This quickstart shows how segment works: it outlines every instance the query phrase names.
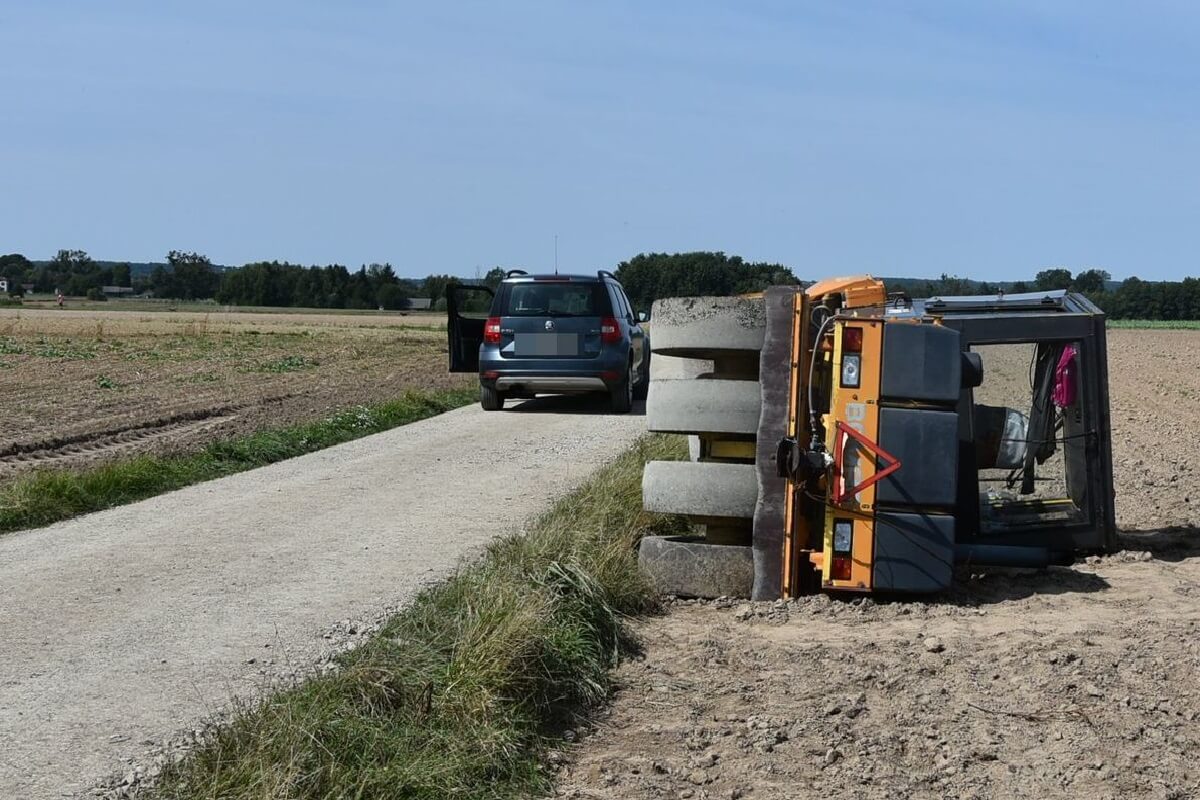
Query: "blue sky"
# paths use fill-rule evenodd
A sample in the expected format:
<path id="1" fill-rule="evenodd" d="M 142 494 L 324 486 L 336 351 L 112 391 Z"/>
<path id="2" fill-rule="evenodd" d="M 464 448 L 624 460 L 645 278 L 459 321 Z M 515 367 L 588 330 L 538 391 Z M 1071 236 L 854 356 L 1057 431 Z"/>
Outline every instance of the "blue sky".
<path id="1" fill-rule="evenodd" d="M 471 273 L 492 266 L 550 268 L 557 234 L 563 268 L 607 268 L 638 252 L 710 249 L 788 264 L 803 278 L 864 271 L 885 275 L 959 274 L 988 279 L 1027 277 L 1048 266 L 1108 268 L 1116 277 L 1168 279 L 1200 274 L 1200 8 L 1191 3 L 1009 2 L 454 2 L 88 2 L 0 0 L 0 250 L 46 259 L 59 248 L 81 248 L 102 259 L 161 260 L 168 249 L 197 250 L 226 265 L 262 259 L 351 264 L 389 260 L 401 274 Z"/>

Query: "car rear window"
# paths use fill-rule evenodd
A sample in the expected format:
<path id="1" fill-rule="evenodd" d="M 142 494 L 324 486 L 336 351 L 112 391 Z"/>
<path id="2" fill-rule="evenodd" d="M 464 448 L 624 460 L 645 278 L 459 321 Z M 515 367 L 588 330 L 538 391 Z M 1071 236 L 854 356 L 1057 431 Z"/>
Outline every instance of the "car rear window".
<path id="1" fill-rule="evenodd" d="M 609 316 L 607 296 L 601 283 L 564 282 L 560 283 L 543 282 L 512 283 L 508 288 L 505 307 L 501 313 L 506 316 Z"/>

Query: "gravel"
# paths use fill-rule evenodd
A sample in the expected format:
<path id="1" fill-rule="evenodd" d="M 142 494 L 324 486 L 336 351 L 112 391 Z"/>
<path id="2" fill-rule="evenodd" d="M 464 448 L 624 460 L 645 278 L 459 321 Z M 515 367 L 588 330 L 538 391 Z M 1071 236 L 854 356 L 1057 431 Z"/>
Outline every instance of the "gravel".
<path id="1" fill-rule="evenodd" d="M 423 585 L 438 579 L 497 535 L 515 530 L 630 444 L 645 428 L 642 415 L 612 416 L 587 397 L 531 400 L 499 415 L 471 407 L 289 461 L 45 528 L 0 537 L 0 626 L 5 638 L 5 658 L 0 661 L 0 796 L 34 798 L 90 794 L 98 783 L 134 785 L 205 733 L 204 722 L 235 697 L 249 698 L 275 683 L 305 674 L 356 642 Z"/>

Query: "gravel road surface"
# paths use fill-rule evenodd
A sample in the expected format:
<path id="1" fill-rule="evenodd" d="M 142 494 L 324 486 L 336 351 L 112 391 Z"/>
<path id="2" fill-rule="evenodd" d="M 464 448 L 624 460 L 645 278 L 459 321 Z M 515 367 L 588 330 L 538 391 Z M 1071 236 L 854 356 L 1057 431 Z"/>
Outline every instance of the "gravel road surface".
<path id="1" fill-rule="evenodd" d="M 630 444 L 645 428 L 642 414 L 612 416 L 584 398 L 531 400 L 503 413 L 485 413 L 474 406 L 296 459 L 54 526 L 0 537 L 0 797 L 49 798 L 81 794 L 156 743 L 195 723 L 234 695 L 250 695 L 278 665 L 310 663 L 327 647 L 326 632 L 342 620 L 370 618 L 442 575 L 497 535 L 515 530 Z"/>

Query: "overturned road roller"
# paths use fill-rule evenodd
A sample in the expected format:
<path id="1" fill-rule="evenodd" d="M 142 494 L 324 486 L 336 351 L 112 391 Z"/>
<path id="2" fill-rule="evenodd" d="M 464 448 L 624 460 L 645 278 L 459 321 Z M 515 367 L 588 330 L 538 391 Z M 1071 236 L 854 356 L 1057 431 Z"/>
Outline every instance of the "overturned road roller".
<path id="1" fill-rule="evenodd" d="M 733 596 L 773 599 L 817 592 L 932 593 L 951 585 L 955 565 L 1037 567 L 1116 548 L 1104 314 L 1083 296 L 1067 292 L 917 299 L 887 294 L 882 282 L 867 276 L 825 280 L 806 289 L 774 287 L 761 296 L 673 298 L 657 301 L 653 311 L 653 354 L 647 409 L 648 429 L 688 435 L 690 461 L 647 463 L 643 479 L 643 504 L 648 511 L 687 515 L 696 526 L 695 536 L 645 538 L 639 560 L 663 593 L 701 597 Z M 989 383 L 988 360 L 1023 358 L 1020 386 Z"/>

